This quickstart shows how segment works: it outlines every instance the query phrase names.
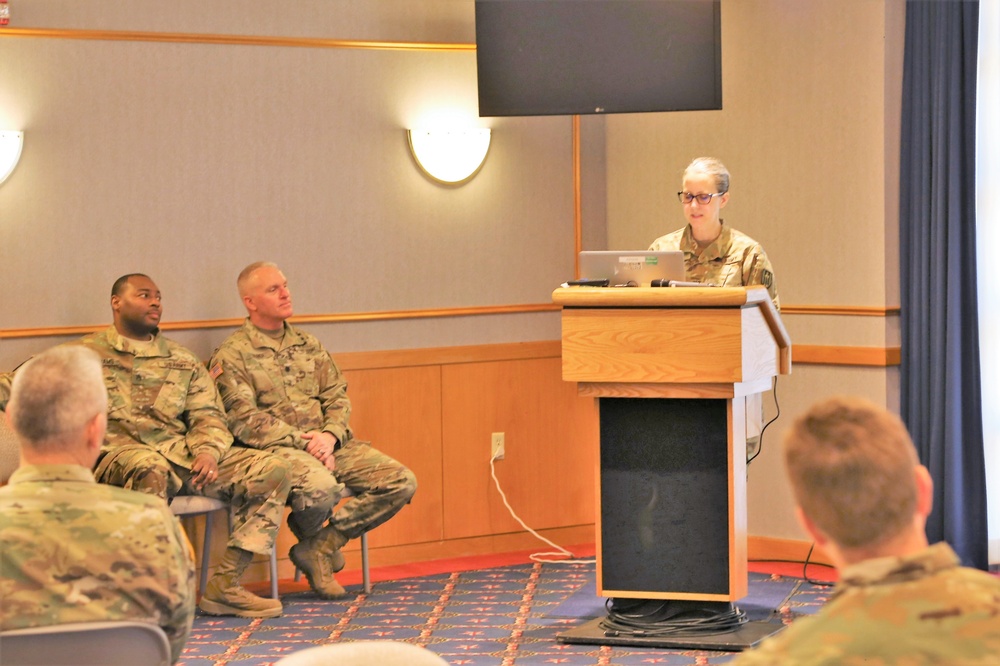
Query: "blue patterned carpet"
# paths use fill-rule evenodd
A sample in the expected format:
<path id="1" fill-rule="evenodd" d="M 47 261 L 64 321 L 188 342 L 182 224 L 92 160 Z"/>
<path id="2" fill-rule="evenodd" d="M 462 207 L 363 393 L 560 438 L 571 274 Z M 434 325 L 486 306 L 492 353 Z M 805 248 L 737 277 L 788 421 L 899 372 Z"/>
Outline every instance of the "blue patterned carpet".
<path id="1" fill-rule="evenodd" d="M 723 664 L 731 659 L 731 652 L 566 644 L 557 641 L 556 634 L 604 614 L 603 599 L 596 597 L 594 564 L 529 564 L 428 576 L 376 583 L 370 596 L 361 593 L 360 587 L 348 588 L 357 595 L 342 601 L 320 601 L 307 592 L 283 595 L 284 613 L 280 618 L 256 620 L 199 615 L 180 663 L 186 666 L 267 665 L 296 650 L 333 642 L 384 639 L 405 641 L 425 646 L 452 664 L 505 666 L 538 664 L 605 665 L 660 664 L 670 665 Z M 792 577 L 750 573 L 750 595 L 738 603 L 754 621 L 788 622 L 800 615 L 814 613 L 826 600 L 829 590 Z"/>

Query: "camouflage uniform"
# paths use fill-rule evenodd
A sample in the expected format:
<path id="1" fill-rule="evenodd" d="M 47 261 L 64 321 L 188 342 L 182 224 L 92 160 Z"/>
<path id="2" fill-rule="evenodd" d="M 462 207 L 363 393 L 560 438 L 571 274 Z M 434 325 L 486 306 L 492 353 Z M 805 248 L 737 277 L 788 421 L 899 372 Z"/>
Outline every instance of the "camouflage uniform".
<path id="1" fill-rule="evenodd" d="M 867 666 L 906 664 L 994 665 L 1000 662 L 1000 579 L 979 570 L 959 566 L 958 557 L 943 541 L 911 557 L 871 559 L 840 571 L 841 580 L 830 600 L 815 616 L 797 619 L 779 634 L 763 642 L 757 649 L 742 653 L 730 664 L 742 666 L 761 664 L 829 665 L 860 664 Z"/>
<path id="2" fill-rule="evenodd" d="M 689 225 L 655 240 L 650 247 L 650 251 L 683 251 L 685 255 L 686 280 L 725 287 L 762 285 L 766 287 L 776 309 L 781 310 L 771 265 L 761 245 L 746 235 L 723 224 L 720 236 L 700 252 Z M 747 459 L 754 457 L 759 448 L 760 438 L 763 428 L 763 406 L 760 392 L 746 396 Z"/>
<path id="3" fill-rule="evenodd" d="M 333 515 L 330 524 L 345 542 L 383 523 L 394 515 L 409 501 L 416 489 L 416 479 L 409 469 L 362 441 L 355 440 L 348 424 L 351 408 L 346 381 L 330 356 L 315 337 L 284 323 L 284 335 L 279 341 L 261 333 L 247 318 L 242 327 L 227 338 L 213 356 L 210 365 L 224 403 L 230 428 L 238 441 L 248 446 L 268 450 L 286 458 L 291 466 L 293 477 L 290 499 L 293 508 L 315 519 L 317 512 L 307 510 L 320 504 L 323 494 L 338 498 L 344 484 L 356 494 Z M 340 443 L 334 453 L 336 471 L 332 473 L 318 460 L 304 451 L 307 442 L 302 435 L 313 430 L 330 432 Z M 328 510 L 321 520 L 289 519 L 290 526 L 300 539 L 313 535 L 330 515 Z"/>
<path id="4" fill-rule="evenodd" d="M 776 308 L 780 309 L 779 300 L 774 281 L 773 269 L 761 245 L 742 233 L 723 225 L 720 236 L 703 250 L 699 256 L 697 243 L 692 234 L 690 224 L 686 227 L 656 239 L 650 247 L 651 251 L 681 251 L 685 253 L 686 274 L 688 280 L 719 286 L 732 287 L 762 285 L 766 287 Z"/>
<path id="5" fill-rule="evenodd" d="M 153 623 L 163 628 L 170 642 L 173 661 L 177 661 L 193 626 L 195 590 L 191 547 L 168 507 L 155 497 L 96 483 L 91 471 L 77 465 L 27 465 L 16 470 L 0 495 L 0 631 L 68 623 L 113 620 L 129 620 Z"/>
<path id="6" fill-rule="evenodd" d="M 256 553 L 269 553 L 280 525 L 289 489 L 288 469 L 282 461 L 258 451 L 233 445 L 216 388 L 203 363 L 187 349 L 157 334 L 149 348 L 135 344 L 112 327 L 85 337 L 79 342 L 100 353 L 109 400 L 108 427 L 95 475 L 102 482 L 157 495 L 165 499 L 181 494 L 197 494 L 232 504 L 232 529 L 229 546 Z M 193 488 L 191 466 L 200 453 L 208 452 L 218 463 L 218 477 L 199 490 Z"/>
<path id="7" fill-rule="evenodd" d="M 11 389 L 11 384 L 13 380 L 13 372 L 0 374 L 0 411 L 4 411 L 7 403 L 9 401 Z"/>

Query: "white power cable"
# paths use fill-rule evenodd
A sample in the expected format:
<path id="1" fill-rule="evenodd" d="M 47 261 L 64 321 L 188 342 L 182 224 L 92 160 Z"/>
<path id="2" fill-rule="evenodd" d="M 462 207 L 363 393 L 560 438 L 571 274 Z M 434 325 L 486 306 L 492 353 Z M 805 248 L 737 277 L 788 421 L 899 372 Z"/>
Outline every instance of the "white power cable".
<path id="1" fill-rule="evenodd" d="M 557 549 L 558 552 L 535 553 L 528 556 L 531 560 L 537 562 L 560 563 L 593 563 L 596 559 L 575 559 L 575 555 L 571 552 L 542 536 L 526 524 L 514 511 L 501 487 L 495 472 L 495 456 L 491 455 L 490 460 L 490 466 L 491 476 L 506 508 L 514 519 L 526 530 L 540 540 Z M 545 558 L 564 556 L 572 559 L 542 559 Z"/>

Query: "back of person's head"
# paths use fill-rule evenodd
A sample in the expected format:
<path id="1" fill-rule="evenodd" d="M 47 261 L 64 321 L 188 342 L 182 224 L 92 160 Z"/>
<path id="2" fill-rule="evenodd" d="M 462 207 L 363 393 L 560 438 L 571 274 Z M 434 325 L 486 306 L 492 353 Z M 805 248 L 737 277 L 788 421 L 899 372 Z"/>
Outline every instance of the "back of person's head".
<path id="1" fill-rule="evenodd" d="M 22 445 L 41 452 L 52 452 L 81 432 L 96 415 L 105 413 L 107 409 L 107 396 L 99 357 L 93 350 L 77 345 L 66 345 L 47 350 L 28 361 L 16 372 L 7 409 L 11 425 Z"/>
<path id="2" fill-rule="evenodd" d="M 785 463 L 795 498 L 801 510 L 814 525 L 841 547 L 855 549 L 876 546 L 900 534 L 912 525 L 917 505 L 915 470 L 919 463 L 911 438 L 901 420 L 881 407 L 860 398 L 835 397 L 817 403 L 795 421 L 784 439 Z"/>
<path id="3" fill-rule="evenodd" d="M 693 175 L 706 175 L 712 178 L 716 185 L 718 192 L 725 193 L 729 191 L 730 185 L 730 174 L 728 170 L 722 162 L 716 158 L 712 157 L 700 157 L 693 160 L 686 168 L 682 177 L 685 179 Z"/>

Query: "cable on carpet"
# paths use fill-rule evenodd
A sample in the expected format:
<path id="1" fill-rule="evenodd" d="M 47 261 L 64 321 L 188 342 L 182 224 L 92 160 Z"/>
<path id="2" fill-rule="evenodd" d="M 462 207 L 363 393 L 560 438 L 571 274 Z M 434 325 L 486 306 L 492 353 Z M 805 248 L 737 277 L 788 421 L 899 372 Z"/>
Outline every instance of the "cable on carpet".
<path id="1" fill-rule="evenodd" d="M 746 613 L 736 606 L 728 603 L 717 603 L 693 602 L 611 599 L 606 602 L 607 616 L 599 625 L 607 636 L 621 636 L 641 637 L 710 635 L 729 633 L 737 630 L 748 621 Z"/>
<path id="2" fill-rule="evenodd" d="M 595 558 L 583 559 L 577 559 L 575 554 L 544 537 L 526 524 L 514 511 L 501 487 L 495 471 L 495 456 L 491 456 L 489 461 L 491 476 L 505 506 L 513 518 L 526 530 L 540 540 L 557 549 L 557 552 L 534 553 L 529 556 L 532 561 L 546 563 L 572 563 L 587 564 L 596 562 Z M 549 559 L 560 556 L 571 559 Z"/>
<path id="3" fill-rule="evenodd" d="M 821 587 L 831 587 L 835 585 L 835 583 L 831 582 L 815 580 L 811 578 L 807 575 L 807 569 L 810 563 L 810 558 L 816 545 L 814 541 L 810 546 L 803 564 L 803 573 L 802 578 L 807 582 L 813 585 Z"/>

